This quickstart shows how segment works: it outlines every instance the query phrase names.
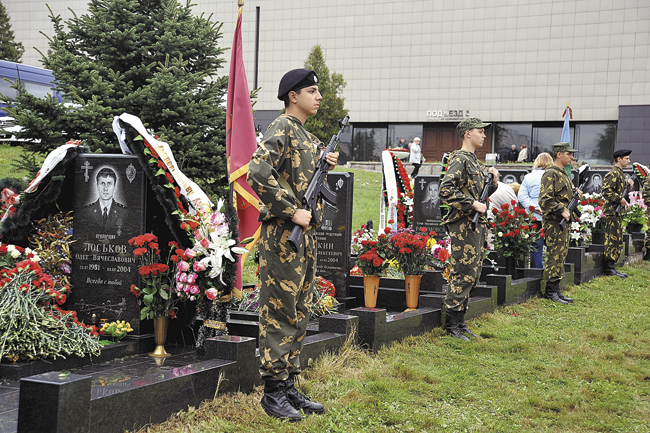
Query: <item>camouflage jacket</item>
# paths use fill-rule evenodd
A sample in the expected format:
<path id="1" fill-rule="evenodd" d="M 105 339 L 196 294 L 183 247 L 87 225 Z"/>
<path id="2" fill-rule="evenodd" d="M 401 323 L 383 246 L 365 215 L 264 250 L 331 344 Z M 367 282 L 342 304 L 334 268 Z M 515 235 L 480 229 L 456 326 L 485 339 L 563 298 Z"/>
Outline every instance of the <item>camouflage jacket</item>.
<path id="1" fill-rule="evenodd" d="M 648 202 L 648 204 L 650 204 L 650 175 L 648 175 L 643 181 L 643 200 L 644 202 Z M 650 216 L 650 205 L 646 209 L 646 215 Z"/>
<path id="2" fill-rule="evenodd" d="M 626 177 L 622 169 L 615 165 L 605 177 L 603 182 L 602 193 L 605 203 L 603 210 L 604 215 L 609 216 L 616 216 L 616 209 L 621 201 L 626 182 Z"/>
<path id="3" fill-rule="evenodd" d="M 485 168 L 478 160 L 475 153 L 462 150 L 453 151 L 449 157 L 447 170 L 442 180 L 439 195 L 441 201 L 449 206 L 449 210 L 443 222 L 445 224 L 454 222 L 464 218 L 472 218 L 474 213 L 473 202 L 479 200 L 484 187 L 486 177 Z M 496 190 L 497 186 L 492 184 L 489 189 L 489 196 Z M 480 221 L 486 222 L 485 213 L 481 216 Z"/>
<path id="4" fill-rule="evenodd" d="M 253 155 L 250 162 L 247 180 L 252 189 L 259 196 L 260 212 L 259 221 L 266 221 L 277 218 L 290 220 L 301 206 L 301 202 L 310 181 L 313 176 L 320 153 L 320 141 L 312 134 L 308 132 L 296 117 L 283 114 L 270 125 Z M 278 181 L 281 175 L 293 191 L 288 191 Z M 317 211 L 322 212 L 322 203 Z"/>
<path id="5" fill-rule="evenodd" d="M 572 198 L 573 194 L 573 186 L 566 171 L 554 165 L 546 169 L 542 177 L 539 198 L 539 204 L 542 211 L 542 216 L 543 220 L 561 221 L 563 212 L 568 210 L 568 205 Z"/>

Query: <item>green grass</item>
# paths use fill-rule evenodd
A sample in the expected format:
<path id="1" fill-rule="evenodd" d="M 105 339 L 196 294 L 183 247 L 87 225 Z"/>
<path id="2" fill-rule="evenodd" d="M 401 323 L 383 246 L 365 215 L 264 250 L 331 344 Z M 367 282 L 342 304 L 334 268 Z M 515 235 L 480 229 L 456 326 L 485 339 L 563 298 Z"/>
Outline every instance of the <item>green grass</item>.
<path id="1" fill-rule="evenodd" d="M 5 143 L 0 143 L 0 178 L 10 177 L 19 179 L 23 179 L 27 175 L 27 171 L 18 170 L 11 165 L 18 161 L 22 152 L 22 147 L 10 146 Z"/>
<path id="2" fill-rule="evenodd" d="M 284 423 L 267 417 L 260 407 L 261 387 L 249 395 L 238 393 L 207 401 L 199 408 L 181 412 L 164 424 L 141 430 L 159 433 L 174 432 L 403 432 L 650 432 L 650 302 L 647 282 L 650 278 L 650 264 L 643 262 L 626 268 L 630 278 L 601 277 L 567 291 L 576 302 L 568 306 L 538 299 L 522 304 L 500 308 L 496 313 L 483 315 L 469 325 L 484 338 L 468 343 L 450 339 L 440 329 L 396 343 L 373 355 L 348 345 L 336 353 L 319 358 L 304 373 L 303 387 L 313 399 L 326 405 L 324 416 L 309 416 L 299 424 Z"/>

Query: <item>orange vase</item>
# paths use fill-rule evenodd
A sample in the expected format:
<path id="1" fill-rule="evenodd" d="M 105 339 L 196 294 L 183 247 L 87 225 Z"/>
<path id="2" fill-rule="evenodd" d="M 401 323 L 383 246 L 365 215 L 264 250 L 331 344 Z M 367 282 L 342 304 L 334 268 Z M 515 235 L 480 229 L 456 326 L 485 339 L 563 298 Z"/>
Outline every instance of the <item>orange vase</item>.
<path id="1" fill-rule="evenodd" d="M 421 281 L 422 275 L 405 275 L 406 300 L 407 310 L 405 311 L 411 311 L 417 308 L 418 304 L 419 296 L 419 289 Z"/>
<path id="2" fill-rule="evenodd" d="M 154 338 L 156 345 L 154 352 L 150 353 L 149 356 L 161 358 L 166 357 L 171 355 L 166 352 L 164 345 L 166 341 L 169 320 L 169 316 L 154 317 Z"/>
<path id="3" fill-rule="evenodd" d="M 370 308 L 375 308 L 376 306 L 378 291 L 379 282 L 380 278 L 378 275 L 372 275 L 370 276 L 364 276 L 364 303 L 365 307 Z"/>

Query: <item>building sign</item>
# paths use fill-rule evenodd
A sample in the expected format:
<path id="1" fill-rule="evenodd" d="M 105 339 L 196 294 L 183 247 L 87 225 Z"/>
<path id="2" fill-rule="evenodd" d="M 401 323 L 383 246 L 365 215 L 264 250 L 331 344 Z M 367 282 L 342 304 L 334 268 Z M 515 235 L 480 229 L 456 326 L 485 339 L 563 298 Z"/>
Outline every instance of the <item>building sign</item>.
<path id="1" fill-rule="evenodd" d="M 434 121 L 461 121 L 471 116 L 469 110 L 427 110 L 427 119 Z"/>

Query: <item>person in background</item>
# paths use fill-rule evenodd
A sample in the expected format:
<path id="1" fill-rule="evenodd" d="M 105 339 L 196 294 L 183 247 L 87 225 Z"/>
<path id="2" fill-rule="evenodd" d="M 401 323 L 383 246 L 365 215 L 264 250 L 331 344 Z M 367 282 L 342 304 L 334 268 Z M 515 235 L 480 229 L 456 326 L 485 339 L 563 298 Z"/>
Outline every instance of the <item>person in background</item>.
<path id="1" fill-rule="evenodd" d="M 553 159 L 550 154 L 543 152 L 538 155 L 533 164 L 533 171 L 525 176 L 520 188 L 518 196 L 519 203 L 528 211 L 531 206 L 534 208 L 534 216 L 536 220 L 533 224 L 542 225 L 542 211 L 539 205 L 539 196 L 541 185 L 541 180 L 545 170 L 553 164 Z M 543 238 L 540 238 L 535 246 L 535 250 L 530 254 L 531 268 L 543 268 Z"/>
<path id="2" fill-rule="evenodd" d="M 405 138 L 401 138 L 395 148 L 408 149 L 408 145 Z"/>
<path id="3" fill-rule="evenodd" d="M 516 149 L 516 145 L 512 144 L 511 149 L 508 153 L 508 162 L 516 162 L 519 155 L 519 153 Z"/>
<path id="4" fill-rule="evenodd" d="M 527 145 L 525 144 L 521 144 L 521 149 L 518 156 L 517 161 L 517 162 L 521 163 L 523 162 L 527 162 L 528 158 L 527 149 Z"/>
<path id="5" fill-rule="evenodd" d="M 606 218 L 606 227 L 605 246 L 603 268 L 603 275 L 610 276 L 617 276 L 621 278 L 625 278 L 629 275 L 620 272 L 616 269 L 615 265 L 619 258 L 623 243 L 622 224 L 623 214 L 628 203 L 623 196 L 623 192 L 626 182 L 630 185 L 630 192 L 634 187 L 634 183 L 632 179 L 627 179 L 623 171 L 630 163 L 630 158 L 631 150 L 624 149 L 620 149 L 614 152 L 613 157 L 615 164 L 607 175 L 605 176 L 602 191 L 602 195 L 605 201 L 603 208 L 603 212 Z M 621 209 L 619 213 L 615 211 L 620 204 Z"/>
<path id="6" fill-rule="evenodd" d="M 422 163 L 422 150 L 420 144 L 421 141 L 419 137 L 415 137 L 412 143 L 409 143 L 408 148 L 410 153 L 409 156 L 409 162 L 414 165 L 414 169 L 411 174 L 411 178 L 415 178 L 418 175 L 420 167 Z"/>
<path id="7" fill-rule="evenodd" d="M 520 186 L 518 183 L 513 183 L 507 184 L 502 182 L 498 182 L 496 191 L 491 195 L 489 197 L 489 209 L 495 208 L 500 209 L 502 205 L 506 204 L 510 205 L 514 199 L 515 203 L 517 200 L 517 195 L 516 191 L 518 191 Z"/>

